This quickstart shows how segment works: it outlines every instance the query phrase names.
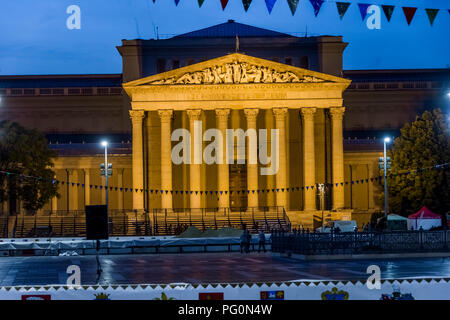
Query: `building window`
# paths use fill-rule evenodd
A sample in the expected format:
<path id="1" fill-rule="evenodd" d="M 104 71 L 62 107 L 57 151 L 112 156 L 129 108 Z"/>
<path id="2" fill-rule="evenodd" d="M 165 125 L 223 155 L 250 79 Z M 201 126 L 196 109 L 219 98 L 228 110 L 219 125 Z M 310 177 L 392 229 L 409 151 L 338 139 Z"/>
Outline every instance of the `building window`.
<path id="1" fill-rule="evenodd" d="M 300 64 L 299 66 L 300 68 L 309 69 L 309 60 L 307 56 L 304 56 L 300 58 Z"/>
<path id="2" fill-rule="evenodd" d="M 291 57 L 287 57 L 286 59 L 285 57 L 285 64 L 289 65 L 293 65 L 293 59 Z"/>
<path id="3" fill-rule="evenodd" d="M 172 69 L 176 69 L 180 67 L 180 61 L 178 60 L 172 60 Z"/>
<path id="4" fill-rule="evenodd" d="M 157 59 L 157 73 L 161 73 L 166 71 L 166 60 L 164 59 Z"/>

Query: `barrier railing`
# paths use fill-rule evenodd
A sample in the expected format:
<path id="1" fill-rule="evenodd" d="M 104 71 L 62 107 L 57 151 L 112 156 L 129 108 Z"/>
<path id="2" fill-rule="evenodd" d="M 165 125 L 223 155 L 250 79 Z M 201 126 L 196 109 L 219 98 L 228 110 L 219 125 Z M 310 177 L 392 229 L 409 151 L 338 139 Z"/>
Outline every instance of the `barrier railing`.
<path id="1" fill-rule="evenodd" d="M 109 235 L 114 236 L 140 236 L 163 235 L 175 235 L 181 233 L 190 226 L 194 226 L 203 232 L 209 229 L 232 228 L 241 229 L 245 226 L 250 232 L 255 233 L 261 230 L 268 232 L 273 229 L 290 230 L 290 222 L 283 207 L 256 207 L 254 208 L 218 208 L 186 209 L 156 209 L 150 212 L 142 210 L 138 211 L 110 210 L 108 214 L 109 220 Z M 85 211 L 59 211 L 55 212 L 47 211 L 36 215 L 22 215 L 0 217 L 0 237 L 7 238 L 44 237 L 82 237 L 86 235 Z"/>
<path id="2" fill-rule="evenodd" d="M 306 255 L 327 254 L 347 254 L 370 253 L 397 253 L 420 252 L 448 252 L 450 247 L 450 231 L 444 230 L 437 231 L 409 231 L 387 232 L 349 232 L 343 233 L 339 232 L 323 233 L 293 232 L 288 233 L 279 231 L 275 231 L 272 235 L 272 251 L 280 253 L 290 253 Z"/>
<path id="3" fill-rule="evenodd" d="M 255 233 L 261 230 L 268 232 L 273 229 L 277 229 L 290 230 L 289 220 L 283 207 L 249 207 L 247 208 L 239 208 L 187 209 L 157 209 L 153 210 L 153 233 L 156 235 L 163 234 L 172 235 L 180 233 L 190 226 L 194 226 L 203 231 L 209 229 L 232 228 L 241 229 L 245 226 L 250 232 Z"/>

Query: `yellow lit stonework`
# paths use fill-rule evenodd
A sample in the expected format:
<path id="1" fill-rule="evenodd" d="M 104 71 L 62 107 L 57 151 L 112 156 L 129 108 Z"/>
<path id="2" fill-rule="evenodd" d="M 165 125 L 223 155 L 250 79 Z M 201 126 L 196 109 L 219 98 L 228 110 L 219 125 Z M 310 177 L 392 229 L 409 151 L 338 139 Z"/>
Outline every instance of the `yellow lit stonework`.
<path id="1" fill-rule="evenodd" d="M 122 85 L 131 100 L 130 121 L 132 125 L 132 155 L 110 155 L 114 173 L 108 184 L 115 187 L 131 187 L 139 192 L 111 191 L 109 198 L 110 210 L 126 210 L 132 215 L 133 210 L 218 208 L 279 206 L 285 209 L 293 226 L 313 227 L 313 221 L 321 216 L 316 188 L 287 192 L 285 188 L 298 187 L 320 183 L 340 183 L 356 177 L 366 179 L 377 175 L 376 161 L 378 153 L 343 153 L 343 119 L 345 115 L 342 94 L 350 84 L 350 80 L 237 53 L 224 56 L 126 83 Z M 211 128 L 217 128 L 225 136 L 226 129 L 279 129 L 279 169 L 276 175 L 260 175 L 261 164 L 208 164 L 203 163 L 175 164 L 171 162 L 171 151 L 176 142 L 171 142 L 171 132 L 181 127 L 193 133 L 195 121 L 203 121 L 202 133 Z M 326 217 L 332 219 L 350 219 L 353 207 L 369 213 L 377 209 L 376 186 L 371 182 L 363 185 L 353 186 L 346 185 L 330 190 L 332 210 L 323 212 Z M 60 180 L 73 179 L 80 183 L 99 185 L 103 183 L 98 168 L 103 159 L 100 152 L 96 157 L 60 157 L 55 161 L 56 178 Z M 68 186 L 60 186 L 60 198 L 52 200 L 45 209 L 54 210 L 82 210 L 86 204 L 101 204 L 104 200 L 104 192 L 94 188 L 75 188 L 67 191 Z M 140 192 L 140 189 L 165 190 L 215 190 L 226 191 L 213 196 L 200 193 Z M 249 189 L 279 190 L 279 192 L 253 192 L 237 195 L 235 190 Z M 272 142 L 269 134 L 266 141 L 269 151 Z M 245 155 L 248 156 L 248 138 L 246 141 Z M 191 150 L 191 161 L 195 157 Z"/>
<path id="2" fill-rule="evenodd" d="M 170 125 L 168 116 L 163 120 L 163 110 L 167 110 L 175 119 L 187 114 L 188 121 L 183 124 L 192 133 L 194 120 L 206 119 L 206 126 L 216 127 L 223 132 L 228 128 L 236 129 L 228 121 L 230 110 L 235 110 L 240 118 L 239 124 L 244 130 L 265 128 L 264 123 L 272 122 L 279 131 L 279 169 L 273 181 L 271 177 L 260 177 L 258 169 L 259 164 L 247 164 L 245 170 L 246 189 L 250 190 L 274 188 L 280 190 L 273 195 L 251 192 L 246 195 L 247 207 L 254 207 L 275 205 L 286 209 L 292 222 L 311 224 L 311 214 L 316 211 L 316 189 L 304 191 L 303 199 L 296 203 L 289 199 L 293 194 L 286 191 L 289 186 L 287 174 L 301 176 L 300 185 L 313 185 L 318 182 L 315 178 L 315 171 L 324 171 L 325 167 L 316 166 L 315 155 L 315 114 L 318 109 L 327 110 L 333 117 L 332 145 L 336 144 L 340 150 L 333 147 L 333 160 L 339 164 L 333 165 L 333 169 L 340 169 L 336 177 L 341 177 L 343 170 L 343 145 L 334 139 L 342 139 L 342 116 L 338 126 L 334 110 L 342 110 L 342 93 L 350 83 L 350 80 L 236 53 L 229 55 L 126 83 L 123 86 L 130 98 L 133 112 L 145 113 L 147 117 L 156 112 L 161 116 L 160 132 L 154 135 L 148 134 L 142 139 L 133 137 L 133 148 L 143 149 L 142 143 L 149 146 L 145 139 L 160 139 L 160 150 L 148 150 L 152 152 L 162 152 L 160 165 L 148 161 L 148 168 L 135 168 L 135 164 L 144 163 L 134 157 L 142 155 L 133 151 L 133 168 L 140 174 L 132 176 L 139 181 L 133 181 L 133 188 L 140 188 L 142 179 L 140 171 L 149 171 L 149 181 L 160 181 L 161 189 L 173 189 L 168 186 L 188 186 L 189 190 L 215 190 L 228 191 L 227 195 L 221 194 L 214 201 L 202 199 L 206 196 L 195 192 L 188 195 L 188 200 L 162 195 L 161 208 L 181 208 L 187 202 L 190 208 L 201 208 L 206 201 L 208 206 L 215 207 L 233 206 L 229 203 L 230 179 L 240 179 L 230 175 L 229 164 L 214 164 L 204 168 L 205 164 L 189 163 L 189 179 L 185 182 L 186 176 L 169 174 L 168 169 L 178 165 L 170 165 L 167 153 L 171 144 L 168 132 Z M 297 153 L 303 154 L 302 167 L 289 159 L 288 155 L 294 152 L 293 147 L 298 147 Z M 296 137 L 296 141 L 302 140 L 302 148 L 299 143 L 292 145 L 287 137 L 292 137 L 293 132 L 302 133 L 302 137 Z M 133 133 L 141 131 L 142 122 L 133 121 Z M 344 188 L 340 188 L 335 196 L 339 201 L 344 198 Z M 289 114 L 295 118 L 294 126 L 303 129 L 299 130 L 287 123 Z M 143 199 L 136 199 L 136 204 L 142 204 L 145 193 L 133 194 Z M 201 178 L 205 171 L 213 171 L 217 174 L 206 176 L 206 180 Z M 176 120 L 172 120 L 172 130 L 176 128 Z M 303 222 L 302 215 L 303 210 L 308 212 Z M 158 207 L 150 201 L 148 208 Z M 139 205 L 132 209 L 142 209 Z M 343 209 L 340 201 L 338 208 Z"/>

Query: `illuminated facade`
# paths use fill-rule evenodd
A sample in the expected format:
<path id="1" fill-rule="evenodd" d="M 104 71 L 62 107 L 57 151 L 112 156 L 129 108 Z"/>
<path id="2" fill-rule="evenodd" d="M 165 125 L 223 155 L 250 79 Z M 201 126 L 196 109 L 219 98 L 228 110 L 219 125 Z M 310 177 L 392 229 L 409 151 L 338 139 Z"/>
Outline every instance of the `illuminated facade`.
<path id="1" fill-rule="evenodd" d="M 123 74 L 117 75 L 0 76 L 1 117 L 44 132 L 59 156 L 55 161 L 56 179 L 71 182 L 60 186 L 60 197 L 52 200 L 42 211 L 64 212 L 82 210 L 86 204 L 101 204 L 105 202 L 105 192 L 99 187 L 105 184 L 98 168 L 103 161 L 103 150 L 99 143 L 104 137 L 111 142 L 109 159 L 113 166 L 113 176 L 108 180 L 111 187 L 109 206 L 111 210 L 201 208 L 254 208 L 266 206 L 280 206 L 286 209 L 293 224 L 309 225 L 320 206 L 317 184 L 326 183 L 324 208 L 334 218 L 369 214 L 379 209 L 378 183 L 370 179 L 379 175 L 377 161 L 382 149 L 381 137 L 386 134 L 396 134 L 401 126 L 424 109 L 443 105 L 441 98 L 449 74 L 448 70 L 342 70 L 342 55 L 346 46 L 341 37 L 296 37 L 229 21 L 223 24 L 163 40 L 124 40 L 118 49 L 123 59 Z M 276 175 L 261 175 L 260 170 L 265 164 L 234 163 L 224 164 L 174 164 L 171 160 L 171 149 L 179 142 L 170 139 L 173 130 L 183 128 L 191 132 L 195 120 L 201 121 L 203 133 L 208 129 L 279 129 L 279 169 Z M 3 212 L 20 211 L 20 204 L 4 203 Z M 236 51 L 236 34 L 239 34 L 239 53 L 229 54 Z M 203 140 L 202 151 L 210 143 Z M 267 143 L 271 144 L 270 134 Z"/>

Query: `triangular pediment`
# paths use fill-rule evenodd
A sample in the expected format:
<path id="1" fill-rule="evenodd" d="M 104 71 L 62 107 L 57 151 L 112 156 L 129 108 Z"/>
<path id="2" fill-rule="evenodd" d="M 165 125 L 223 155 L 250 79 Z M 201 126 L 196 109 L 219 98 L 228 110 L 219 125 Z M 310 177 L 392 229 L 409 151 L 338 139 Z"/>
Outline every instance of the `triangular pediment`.
<path id="1" fill-rule="evenodd" d="M 275 62 L 269 60 L 253 57 L 238 53 L 234 53 L 228 55 L 158 74 L 122 84 L 126 88 L 146 86 L 207 85 L 236 84 L 292 83 L 324 83 L 328 82 L 337 83 L 350 83 L 350 80 L 330 75 Z"/>

